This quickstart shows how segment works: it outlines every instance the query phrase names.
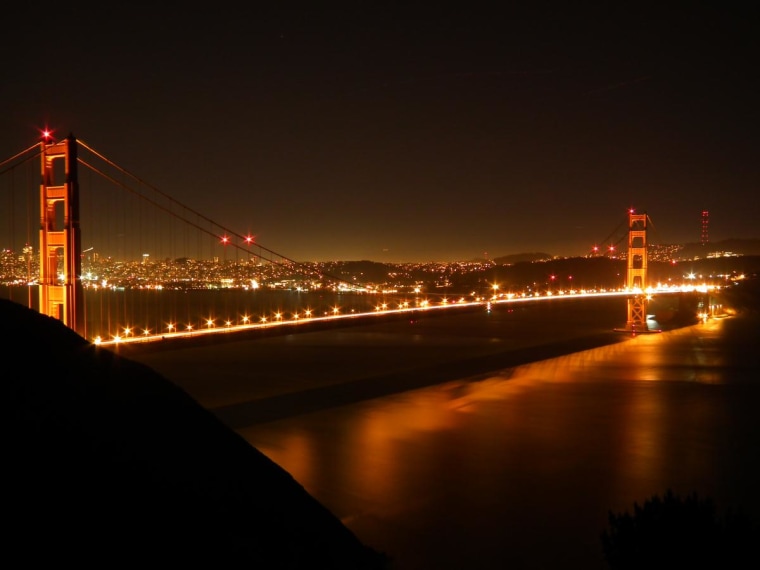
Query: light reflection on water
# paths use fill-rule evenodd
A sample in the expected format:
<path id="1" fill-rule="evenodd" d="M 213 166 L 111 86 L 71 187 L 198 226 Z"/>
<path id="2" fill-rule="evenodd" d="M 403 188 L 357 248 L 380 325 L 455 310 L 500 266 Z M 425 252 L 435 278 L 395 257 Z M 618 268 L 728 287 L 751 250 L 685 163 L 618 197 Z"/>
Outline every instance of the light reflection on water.
<path id="1" fill-rule="evenodd" d="M 716 321 L 660 334 L 642 334 L 625 342 L 439 385 L 238 430 L 245 438 L 292 474 L 305 488 L 345 521 L 364 541 L 398 558 L 400 568 L 604 568 L 598 536 L 610 510 L 623 510 L 669 488 L 685 494 L 694 490 L 723 504 L 758 506 L 757 413 L 737 420 L 737 400 L 757 399 L 756 385 L 748 393 L 728 391 L 737 362 L 726 362 L 724 321 Z"/>

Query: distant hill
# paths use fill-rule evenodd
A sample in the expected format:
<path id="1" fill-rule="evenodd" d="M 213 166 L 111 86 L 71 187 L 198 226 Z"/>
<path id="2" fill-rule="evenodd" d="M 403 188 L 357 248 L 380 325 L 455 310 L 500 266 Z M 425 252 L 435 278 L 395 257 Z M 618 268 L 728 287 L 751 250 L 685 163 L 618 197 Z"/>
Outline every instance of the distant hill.
<path id="1" fill-rule="evenodd" d="M 744 239 L 733 238 L 714 242 L 710 242 L 706 244 L 692 243 L 683 244 L 677 254 L 678 258 L 700 259 L 717 252 L 730 252 L 737 255 L 744 255 L 749 256 L 760 255 L 760 239 Z M 543 252 L 526 252 L 524 253 L 512 254 L 493 258 L 493 262 L 499 265 L 510 265 L 525 262 L 549 261 L 555 259 L 554 255 Z"/>
<path id="2" fill-rule="evenodd" d="M 512 254 L 494 258 L 493 261 L 497 264 L 504 265 L 508 265 L 525 262 L 532 262 L 550 260 L 554 257 L 550 254 L 541 252 L 532 252 L 528 253 Z"/>
<path id="3" fill-rule="evenodd" d="M 684 244 L 683 249 L 678 253 L 679 257 L 692 259 L 697 257 L 703 258 L 716 252 L 730 252 L 739 255 L 760 255 L 760 239 L 728 239 L 716 242 L 708 242 L 707 244 L 695 243 Z"/>
<path id="4" fill-rule="evenodd" d="M 357 281 L 361 283 L 372 282 L 384 282 L 387 278 L 389 271 L 393 269 L 393 264 L 363 260 L 356 261 L 341 261 L 328 264 L 330 273 L 335 276 L 351 281 L 355 277 Z"/>

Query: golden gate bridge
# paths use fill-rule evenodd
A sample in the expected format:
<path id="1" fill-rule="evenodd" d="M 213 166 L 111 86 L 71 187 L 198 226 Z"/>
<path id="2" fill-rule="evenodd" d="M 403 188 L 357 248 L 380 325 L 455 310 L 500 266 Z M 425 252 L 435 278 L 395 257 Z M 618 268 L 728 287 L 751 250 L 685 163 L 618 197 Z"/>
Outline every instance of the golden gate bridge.
<path id="1" fill-rule="evenodd" d="M 313 264 L 299 262 L 262 245 L 250 234 L 238 233 L 177 200 L 123 168 L 73 135 L 57 142 L 46 132 L 39 142 L 0 163 L 0 176 L 6 178 L 5 237 L 2 278 L 14 299 L 58 320 L 92 342 L 107 344 L 187 337 L 355 318 L 373 315 L 401 314 L 525 302 L 595 296 L 618 296 L 627 299 L 627 319 L 622 331 L 647 332 L 647 304 L 654 290 L 648 283 L 647 236 L 648 215 L 628 211 L 626 236 L 628 241 L 626 279 L 616 290 L 578 289 L 526 293 L 500 290 L 495 282 L 491 291 L 436 296 L 413 287 L 406 291 L 358 282 L 354 276 L 334 275 Z M 255 293 L 266 282 L 269 289 L 296 291 L 303 306 L 280 299 L 264 311 L 258 298 L 258 314 L 238 300 L 226 299 L 222 307 L 218 299 L 233 290 Z M 216 297 L 210 304 L 191 299 L 193 292 L 213 290 Z M 328 307 L 310 308 L 308 292 L 317 292 L 323 303 L 328 296 Z M 666 287 L 658 293 L 677 292 L 682 288 Z"/>

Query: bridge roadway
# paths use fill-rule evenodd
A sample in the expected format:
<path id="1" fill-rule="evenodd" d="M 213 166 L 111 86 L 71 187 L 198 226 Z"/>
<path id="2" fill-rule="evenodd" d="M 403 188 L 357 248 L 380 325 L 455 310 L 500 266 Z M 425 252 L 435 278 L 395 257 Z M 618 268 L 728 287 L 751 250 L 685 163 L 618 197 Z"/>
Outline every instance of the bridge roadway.
<path id="1" fill-rule="evenodd" d="M 490 311 L 484 306 L 468 311 L 423 312 L 396 318 L 370 319 L 337 328 L 318 328 L 297 334 L 285 328 L 270 334 L 225 335 L 173 342 L 119 345 L 109 348 L 152 368 L 183 389 L 233 429 L 463 378 L 472 378 L 522 364 L 626 340 L 632 335 L 613 330 L 626 323 L 626 303 L 624 298 L 587 298 L 571 302 L 493 305 Z"/>

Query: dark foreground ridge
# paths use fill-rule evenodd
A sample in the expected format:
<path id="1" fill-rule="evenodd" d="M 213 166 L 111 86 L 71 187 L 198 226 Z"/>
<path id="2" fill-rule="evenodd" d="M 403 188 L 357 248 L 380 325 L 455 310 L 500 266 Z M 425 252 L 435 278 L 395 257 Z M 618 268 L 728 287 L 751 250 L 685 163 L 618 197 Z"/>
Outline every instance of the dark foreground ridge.
<path id="1" fill-rule="evenodd" d="M 193 400 L 189 395 L 146 366 L 94 346 L 56 320 L 5 299 L 0 299 L 4 380 L 11 421 L 5 448 L 5 554 L 8 560 L 23 561 L 23 566 L 64 565 L 111 567 L 118 564 L 158 564 L 279 569 L 323 568 L 352 570 L 388 568 L 388 557 L 365 545 L 287 473 Z"/>

